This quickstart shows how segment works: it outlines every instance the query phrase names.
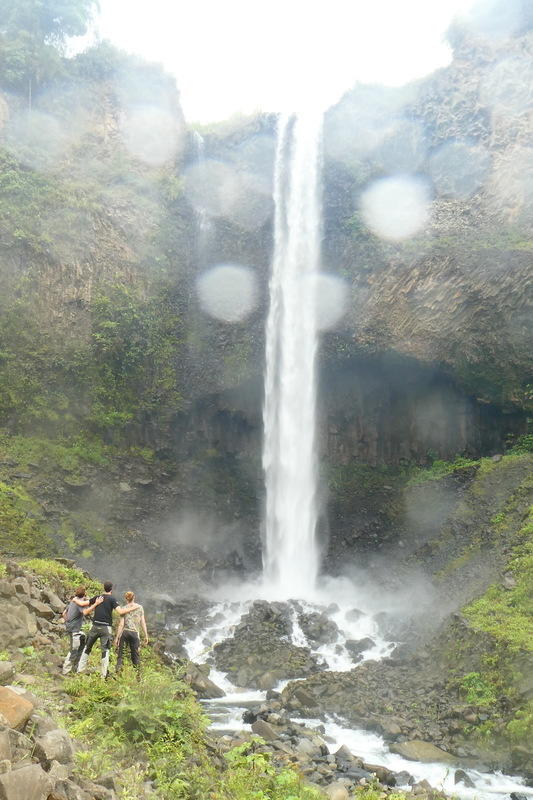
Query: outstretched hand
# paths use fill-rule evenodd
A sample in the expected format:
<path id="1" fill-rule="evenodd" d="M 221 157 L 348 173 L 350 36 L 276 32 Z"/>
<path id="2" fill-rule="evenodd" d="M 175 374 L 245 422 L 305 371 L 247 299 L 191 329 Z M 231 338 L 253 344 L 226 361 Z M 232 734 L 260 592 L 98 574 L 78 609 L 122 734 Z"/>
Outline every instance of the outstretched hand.
<path id="1" fill-rule="evenodd" d="M 93 606 L 97 606 L 104 602 L 104 598 L 103 596 L 99 596 L 95 601 Z"/>

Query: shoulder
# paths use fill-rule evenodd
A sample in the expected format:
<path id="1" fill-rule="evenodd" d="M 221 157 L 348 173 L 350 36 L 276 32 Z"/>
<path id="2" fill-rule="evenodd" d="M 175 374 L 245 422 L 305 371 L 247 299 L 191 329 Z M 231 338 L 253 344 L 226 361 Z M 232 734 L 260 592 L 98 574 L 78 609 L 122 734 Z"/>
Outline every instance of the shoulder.
<path id="1" fill-rule="evenodd" d="M 114 596 L 110 595 L 108 597 L 108 601 L 109 601 L 113 608 L 115 608 L 119 606 L 119 602 L 118 601 Z"/>

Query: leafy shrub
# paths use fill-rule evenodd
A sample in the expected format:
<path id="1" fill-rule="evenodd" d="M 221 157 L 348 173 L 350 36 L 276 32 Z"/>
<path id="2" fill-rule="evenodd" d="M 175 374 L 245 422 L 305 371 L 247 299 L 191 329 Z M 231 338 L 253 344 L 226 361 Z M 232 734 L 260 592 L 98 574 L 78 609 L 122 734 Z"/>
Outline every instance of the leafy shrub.
<path id="1" fill-rule="evenodd" d="M 464 676 L 461 682 L 461 688 L 465 694 L 467 702 L 479 706 L 488 706 L 494 704 L 497 699 L 494 687 L 487 682 L 479 672 L 471 672 Z"/>
<path id="2" fill-rule="evenodd" d="M 101 593 L 103 586 L 76 567 L 70 567 L 53 560 L 36 558 L 22 562 L 22 566 L 40 576 L 52 585 L 57 592 L 61 594 L 67 595 L 75 588 L 81 585 L 85 585 L 89 596 Z"/>

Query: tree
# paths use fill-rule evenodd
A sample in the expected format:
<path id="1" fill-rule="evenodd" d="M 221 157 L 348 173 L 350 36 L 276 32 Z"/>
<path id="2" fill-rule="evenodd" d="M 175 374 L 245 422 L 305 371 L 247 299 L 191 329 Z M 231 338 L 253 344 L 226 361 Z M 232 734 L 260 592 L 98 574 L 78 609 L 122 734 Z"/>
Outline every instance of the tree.
<path id="1" fill-rule="evenodd" d="M 5 87 L 15 91 L 27 91 L 30 108 L 35 87 L 61 70 L 61 58 L 67 38 L 86 34 L 93 13 L 98 7 L 97 0 L 0 0 L 0 80 Z"/>

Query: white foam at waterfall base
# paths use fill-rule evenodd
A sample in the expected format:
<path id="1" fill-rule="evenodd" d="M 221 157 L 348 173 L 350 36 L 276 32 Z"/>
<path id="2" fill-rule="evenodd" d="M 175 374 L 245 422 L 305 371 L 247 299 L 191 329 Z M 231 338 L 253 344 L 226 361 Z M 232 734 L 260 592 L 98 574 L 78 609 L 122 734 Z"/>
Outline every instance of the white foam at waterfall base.
<path id="1" fill-rule="evenodd" d="M 362 660 L 379 659 L 388 654 L 394 645 L 380 635 L 374 615 L 378 608 L 365 602 L 361 589 L 345 579 L 329 579 L 313 592 L 317 602 L 294 601 L 289 605 L 292 624 L 291 642 L 299 646 L 309 647 L 314 654 L 323 658 L 329 669 L 346 672 L 356 666 L 344 646 L 347 639 L 371 638 L 376 644 L 362 654 Z M 485 773 L 472 769 L 464 769 L 476 786 L 470 788 L 454 782 L 455 766 L 434 763 L 427 764 L 408 760 L 390 752 L 384 740 L 376 734 L 359 729 L 350 728 L 348 723 L 330 717 L 325 724 L 320 720 L 304 718 L 293 721 L 312 727 L 324 724 L 329 750 L 333 753 L 343 744 L 356 756 L 371 764 L 381 765 L 396 772 L 406 771 L 417 781 L 426 780 L 436 789 L 465 800 L 483 800 L 508 799 L 510 793 L 514 792 L 533 797 L 533 789 L 524 785 L 521 778 L 494 773 Z M 232 636 L 235 627 L 249 610 L 254 599 L 268 599 L 265 583 L 254 582 L 239 586 L 227 586 L 218 593 L 227 597 L 215 604 L 205 617 L 203 630 L 185 643 L 190 659 L 202 664 L 208 659 L 214 645 Z M 235 686 L 226 674 L 211 668 L 210 679 L 226 693 L 224 697 L 201 701 L 212 721 L 212 728 L 221 734 L 239 731 L 250 731 L 251 726 L 242 721 L 243 711 L 250 707 L 257 708 L 265 701 L 266 693 Z M 317 646 L 308 641 L 298 621 L 297 608 L 304 613 L 328 611 L 327 616 L 338 624 L 339 634 L 335 642 Z M 355 608 L 362 612 L 358 619 L 346 618 Z M 285 679 L 276 686 L 276 691 L 282 691 L 289 681 Z"/>

